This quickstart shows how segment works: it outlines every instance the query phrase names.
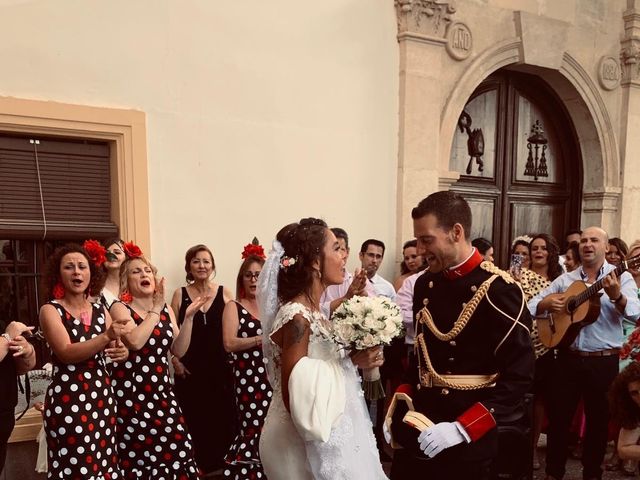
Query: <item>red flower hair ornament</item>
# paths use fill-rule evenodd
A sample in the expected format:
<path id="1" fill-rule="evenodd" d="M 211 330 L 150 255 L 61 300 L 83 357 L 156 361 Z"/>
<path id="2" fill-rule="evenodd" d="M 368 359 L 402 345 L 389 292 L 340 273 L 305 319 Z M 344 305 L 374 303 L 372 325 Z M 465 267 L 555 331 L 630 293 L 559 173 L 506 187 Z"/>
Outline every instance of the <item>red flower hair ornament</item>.
<path id="1" fill-rule="evenodd" d="M 136 258 L 142 257 L 143 255 L 142 250 L 135 244 L 131 241 L 129 242 L 125 242 L 123 246 L 123 249 L 127 257 L 131 259 Z"/>
<path id="2" fill-rule="evenodd" d="M 258 238 L 254 237 L 251 243 L 246 245 L 243 250 L 242 255 L 242 260 L 246 259 L 251 256 L 256 256 L 266 260 L 266 255 L 263 248 L 259 243 Z"/>
<path id="3" fill-rule="evenodd" d="M 83 245 L 84 250 L 87 252 L 92 262 L 99 268 L 106 260 L 106 254 L 107 252 L 104 246 L 97 240 L 89 239 L 84 242 Z"/>
<path id="4" fill-rule="evenodd" d="M 133 297 L 129 291 L 127 289 L 120 294 L 120 300 L 124 303 L 129 304 L 133 301 Z"/>

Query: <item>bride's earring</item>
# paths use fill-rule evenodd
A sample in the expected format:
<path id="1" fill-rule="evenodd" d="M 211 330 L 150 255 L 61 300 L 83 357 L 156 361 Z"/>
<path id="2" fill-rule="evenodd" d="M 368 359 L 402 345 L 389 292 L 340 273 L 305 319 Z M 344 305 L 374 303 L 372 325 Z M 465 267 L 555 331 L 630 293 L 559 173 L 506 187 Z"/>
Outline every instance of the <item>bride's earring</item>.
<path id="1" fill-rule="evenodd" d="M 319 280 L 322 280 L 322 275 L 320 270 L 316 270 L 316 274 L 317 274 Z"/>

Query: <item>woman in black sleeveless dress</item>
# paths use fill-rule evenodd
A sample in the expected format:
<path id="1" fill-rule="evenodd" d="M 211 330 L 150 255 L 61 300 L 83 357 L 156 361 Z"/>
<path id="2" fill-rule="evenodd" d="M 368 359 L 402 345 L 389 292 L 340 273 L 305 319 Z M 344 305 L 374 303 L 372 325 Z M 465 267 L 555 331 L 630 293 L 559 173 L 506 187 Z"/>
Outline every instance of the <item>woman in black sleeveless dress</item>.
<path id="1" fill-rule="evenodd" d="M 189 348 L 181 358 L 174 358 L 173 363 L 176 370 L 175 381 L 176 394 L 193 438 L 196 457 L 199 466 L 204 473 L 215 472 L 224 466 L 224 457 L 235 434 L 235 409 L 233 401 L 233 382 L 229 358 L 223 347 L 222 336 L 222 314 L 226 303 L 232 299 L 231 294 L 228 289 L 209 281 L 215 269 L 213 255 L 205 245 L 197 245 L 188 250 L 185 257 L 185 268 L 188 286 L 175 290 L 171 306 L 178 312 L 178 325 L 182 326 L 187 308 L 192 304 L 195 298 L 205 296 L 210 298 L 194 316 Z"/>
<path id="2" fill-rule="evenodd" d="M 261 324 L 258 318 L 258 309 L 256 299 L 257 282 L 264 260 L 261 256 L 249 255 L 241 265 L 237 279 L 237 301 L 228 303 L 223 314 L 223 338 L 226 351 L 232 352 L 235 387 L 235 400 L 239 431 L 226 456 L 227 465 L 224 471 L 224 477 L 236 480 L 252 480 L 265 478 L 259 455 L 259 446 L 260 436 L 272 395 L 271 387 L 268 380 L 261 347 L 262 333 Z"/>

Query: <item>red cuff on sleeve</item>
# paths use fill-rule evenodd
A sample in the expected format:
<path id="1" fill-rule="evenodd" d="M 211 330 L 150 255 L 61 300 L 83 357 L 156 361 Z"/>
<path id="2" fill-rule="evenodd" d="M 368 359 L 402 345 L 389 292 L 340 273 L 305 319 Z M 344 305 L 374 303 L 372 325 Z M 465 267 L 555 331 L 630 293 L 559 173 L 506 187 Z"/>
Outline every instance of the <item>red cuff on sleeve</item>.
<path id="1" fill-rule="evenodd" d="M 472 441 L 476 441 L 496 426 L 495 420 L 490 411 L 481 403 L 476 403 L 470 408 L 457 418 L 457 420 L 465 429 Z"/>
<path id="2" fill-rule="evenodd" d="M 404 393 L 411 397 L 413 396 L 413 387 L 409 384 L 402 384 L 396 389 L 395 393 Z"/>

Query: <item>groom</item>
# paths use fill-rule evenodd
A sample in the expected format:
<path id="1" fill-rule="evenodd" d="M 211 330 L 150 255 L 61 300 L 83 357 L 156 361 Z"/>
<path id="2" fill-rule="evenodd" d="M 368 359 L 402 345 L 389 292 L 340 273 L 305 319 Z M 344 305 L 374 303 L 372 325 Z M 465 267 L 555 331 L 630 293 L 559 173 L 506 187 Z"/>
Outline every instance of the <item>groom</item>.
<path id="1" fill-rule="evenodd" d="M 489 479 L 491 465 L 498 452 L 497 423 L 515 421 L 523 415 L 523 398 L 530 388 L 533 375 L 534 356 L 529 333 L 531 320 L 520 288 L 509 275 L 483 259 L 470 243 L 471 213 L 468 203 L 457 192 L 436 192 L 423 200 L 411 211 L 419 253 L 429 262 L 429 271 L 417 279 L 415 286 L 413 311 L 416 322 L 417 363 L 410 370 L 413 377 L 410 384 L 399 388 L 411 398 L 415 409 L 436 424 L 421 432 L 403 422 L 407 404 L 399 402 L 392 415 L 391 432 L 394 441 L 405 449 L 397 451 L 402 461 L 393 461 L 392 480 L 414 479 L 419 471 L 420 478 L 472 479 Z"/>

